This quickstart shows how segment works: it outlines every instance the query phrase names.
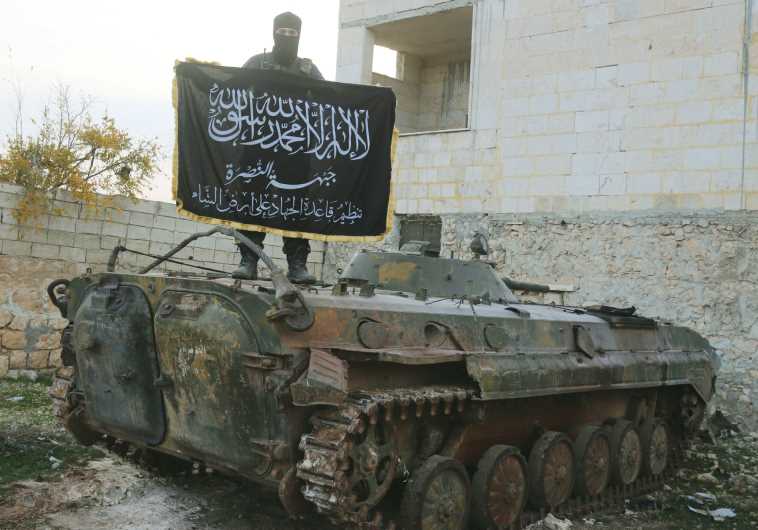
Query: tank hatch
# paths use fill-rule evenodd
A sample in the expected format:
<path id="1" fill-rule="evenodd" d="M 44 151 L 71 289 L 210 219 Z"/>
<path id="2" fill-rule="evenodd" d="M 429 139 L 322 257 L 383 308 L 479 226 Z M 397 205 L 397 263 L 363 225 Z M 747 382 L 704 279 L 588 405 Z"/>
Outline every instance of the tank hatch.
<path id="1" fill-rule="evenodd" d="M 435 257 L 425 255 L 399 252 L 380 252 L 363 251 L 356 253 L 339 278 L 344 282 L 373 285 L 378 289 L 416 293 L 422 293 L 430 297 L 453 298 L 464 297 L 471 300 L 476 297 L 485 298 L 495 302 L 513 303 L 519 301 L 499 277 L 487 262 L 476 260 L 468 261 Z"/>

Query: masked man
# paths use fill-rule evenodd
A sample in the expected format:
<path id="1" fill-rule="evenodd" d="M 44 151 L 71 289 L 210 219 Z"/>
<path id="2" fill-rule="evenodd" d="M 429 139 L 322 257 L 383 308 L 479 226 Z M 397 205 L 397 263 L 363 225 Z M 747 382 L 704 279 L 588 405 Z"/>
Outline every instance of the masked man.
<path id="1" fill-rule="evenodd" d="M 297 56 L 301 25 L 301 19 L 293 13 L 285 12 L 275 17 L 273 30 L 274 46 L 271 53 L 264 53 L 253 56 L 244 64 L 242 68 L 279 70 L 316 79 L 323 80 L 323 76 L 315 65 L 309 60 Z M 309 241 L 305 239 L 284 237 L 283 249 L 288 263 L 288 278 L 297 283 L 315 283 L 315 277 L 309 274 L 306 264 L 310 249 Z M 241 253 L 240 267 L 232 273 L 233 278 L 246 279 L 256 279 L 258 257 L 244 245 L 238 245 Z M 262 247 L 265 236 L 263 232 L 242 231 L 244 234 L 257 244 Z"/>

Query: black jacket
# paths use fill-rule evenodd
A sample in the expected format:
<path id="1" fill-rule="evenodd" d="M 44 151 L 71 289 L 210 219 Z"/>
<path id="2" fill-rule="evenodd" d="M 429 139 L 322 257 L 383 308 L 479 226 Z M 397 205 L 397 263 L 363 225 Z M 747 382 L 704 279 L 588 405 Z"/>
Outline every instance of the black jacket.
<path id="1" fill-rule="evenodd" d="M 309 59 L 299 57 L 288 66 L 284 66 L 277 63 L 274 59 L 272 53 L 262 53 L 253 56 L 244 63 L 243 68 L 256 69 L 266 69 L 279 70 L 305 76 L 319 80 L 324 80 L 323 76 L 313 62 Z"/>

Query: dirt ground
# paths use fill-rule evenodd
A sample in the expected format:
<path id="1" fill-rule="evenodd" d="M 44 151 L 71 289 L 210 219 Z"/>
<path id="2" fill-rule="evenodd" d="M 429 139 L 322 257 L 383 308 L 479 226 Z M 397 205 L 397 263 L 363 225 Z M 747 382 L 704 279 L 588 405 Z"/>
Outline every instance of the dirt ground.
<path id="1" fill-rule="evenodd" d="M 262 491 L 244 481 L 189 471 L 158 475 L 102 448 L 81 448 L 52 418 L 46 391 L 49 380 L 34 382 L 0 381 L 0 529 L 121 530 L 259 529 L 264 530 L 305 529 L 329 529 L 327 523 L 316 521 L 296 523 L 288 520 L 273 494 Z M 683 467 L 663 490 L 651 496 L 628 500 L 624 513 L 609 513 L 571 521 L 571 529 L 665 530 L 692 529 L 758 529 L 758 433 L 731 433 L 728 428 L 716 441 L 701 441 L 689 451 Z M 730 507 L 736 516 L 718 522 L 705 511 Z M 552 527 L 547 521 L 531 526 L 535 530 Z M 700 510 L 702 514 L 690 511 L 690 507 Z"/>

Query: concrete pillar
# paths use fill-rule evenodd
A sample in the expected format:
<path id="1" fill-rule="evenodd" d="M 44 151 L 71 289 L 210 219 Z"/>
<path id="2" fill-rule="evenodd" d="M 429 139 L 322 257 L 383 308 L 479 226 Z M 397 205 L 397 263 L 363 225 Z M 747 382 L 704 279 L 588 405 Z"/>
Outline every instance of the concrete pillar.
<path id="1" fill-rule="evenodd" d="M 501 84 L 501 78 L 503 50 L 505 45 L 507 5 L 506 0 L 475 0 L 474 5 L 474 16 L 472 34 L 471 99 L 471 113 L 468 126 L 473 129 L 493 129 L 498 127 L 499 105 L 499 88 Z"/>
<path id="2" fill-rule="evenodd" d="M 375 41 L 373 33 L 365 27 L 344 27 L 339 30 L 338 47 L 338 60 L 336 74 L 336 81 L 364 84 L 370 84 L 372 71 L 373 51 Z"/>

